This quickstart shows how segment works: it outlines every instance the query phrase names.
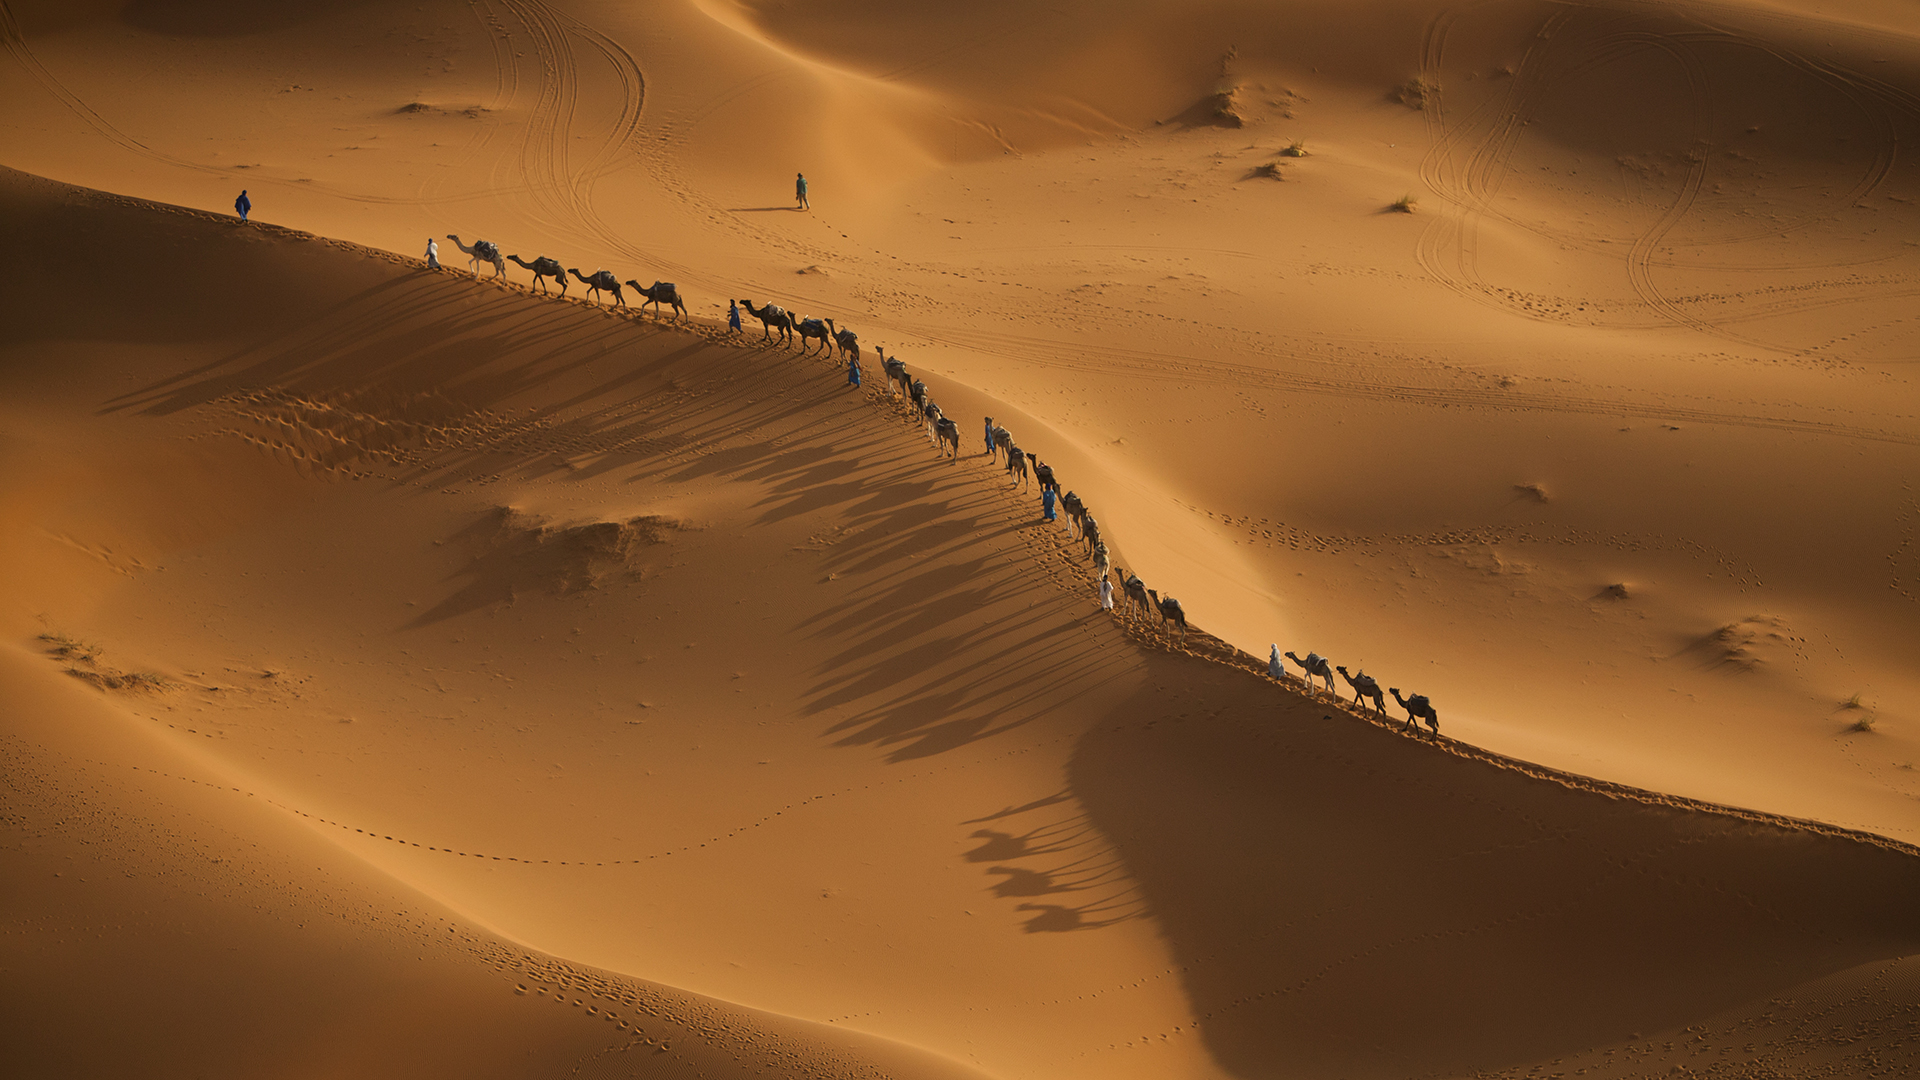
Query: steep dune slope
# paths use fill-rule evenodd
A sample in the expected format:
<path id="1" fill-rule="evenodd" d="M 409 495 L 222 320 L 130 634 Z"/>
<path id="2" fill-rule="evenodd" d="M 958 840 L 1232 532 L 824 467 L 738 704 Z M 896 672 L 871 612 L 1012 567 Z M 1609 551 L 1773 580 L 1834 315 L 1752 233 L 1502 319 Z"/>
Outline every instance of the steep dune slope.
<path id="1" fill-rule="evenodd" d="M 4 187 L 8 245 L 113 233 L 173 255 L 184 272 L 96 322 L 90 298 L 25 284 L 5 297 L 6 470 L 9 781 L 14 970 L 29 972 L 36 1060 L 151 1069 L 161 1047 L 199 1048 L 187 1063 L 293 1075 L 312 1071 L 316 1044 L 359 1071 L 522 1069 L 651 1076 L 658 1060 L 818 1075 L 937 1075 L 966 1065 L 1000 1076 L 1470 1075 L 1565 1065 L 1623 1078 L 1715 1063 L 1844 1075 L 1911 1068 L 1916 854 L 1886 841 L 1567 778 L 1408 733 L 1223 664 L 1231 650 L 1197 633 L 1186 650 L 1093 608 L 1086 558 L 975 452 L 944 461 L 878 389 L 850 390 L 835 364 L 440 273 L 334 242 L 11 176 Z M 103 972 L 127 1002 L 164 994 L 193 1013 L 83 1045 Z M 983 401 L 932 375 L 935 399 L 973 412 Z M 377 1019 L 357 989 L 399 983 Z M 612 1032 L 634 1020 L 671 1056 Z M 364 1041 L 328 1037 L 350 1024 L 375 1025 Z M 228 1040 L 226 1011 L 259 1039 Z"/>

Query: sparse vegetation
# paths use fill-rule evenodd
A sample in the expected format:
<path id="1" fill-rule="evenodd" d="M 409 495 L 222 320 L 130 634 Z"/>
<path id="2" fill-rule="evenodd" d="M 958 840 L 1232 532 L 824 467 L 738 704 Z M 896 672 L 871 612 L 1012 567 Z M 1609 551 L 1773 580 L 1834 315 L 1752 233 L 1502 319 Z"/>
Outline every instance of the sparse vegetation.
<path id="1" fill-rule="evenodd" d="M 50 656 L 70 662 L 65 673 L 102 690 L 156 692 L 171 689 L 174 684 L 163 676 L 152 672 L 123 672 L 102 666 L 98 662 L 101 651 L 99 646 L 64 634 L 44 633 L 37 636 Z"/>
<path id="2" fill-rule="evenodd" d="M 1267 163 L 1254 167 L 1249 174 L 1249 178 L 1263 178 L 1277 180 L 1285 180 L 1284 175 L 1277 163 Z"/>
<path id="3" fill-rule="evenodd" d="M 1211 101 L 1212 123 L 1222 127 L 1238 128 L 1244 126 L 1244 119 L 1240 111 L 1239 93 L 1241 88 L 1236 85 L 1227 89 L 1216 92 Z"/>
<path id="4" fill-rule="evenodd" d="M 1874 730 L 1878 717 L 1864 702 L 1862 692 L 1857 691 L 1839 703 L 1839 711 L 1844 712 L 1859 712 L 1860 714 L 1848 728 L 1855 732 L 1870 732 Z"/>
<path id="5" fill-rule="evenodd" d="M 1305 146 L 1304 140 L 1296 139 L 1279 152 L 1282 156 L 1298 158 L 1309 156 Z"/>
<path id="6" fill-rule="evenodd" d="M 1391 95 L 1393 99 L 1415 110 L 1424 110 L 1429 100 L 1440 92 L 1438 85 L 1416 77 L 1401 85 Z"/>
<path id="7" fill-rule="evenodd" d="M 37 639 L 47 644 L 47 651 L 51 656 L 78 662 L 93 663 L 101 651 L 98 646 L 66 635 L 53 633 L 41 633 Z"/>
<path id="8" fill-rule="evenodd" d="M 90 668 L 68 667 L 66 673 L 100 689 L 117 691 L 158 692 L 171 688 L 172 683 L 161 675 L 150 672 L 121 672 Z"/>
<path id="9" fill-rule="evenodd" d="M 1388 209 L 1393 212 L 1412 214 L 1418 203 L 1417 197 L 1410 193 L 1404 195 L 1389 205 Z"/>

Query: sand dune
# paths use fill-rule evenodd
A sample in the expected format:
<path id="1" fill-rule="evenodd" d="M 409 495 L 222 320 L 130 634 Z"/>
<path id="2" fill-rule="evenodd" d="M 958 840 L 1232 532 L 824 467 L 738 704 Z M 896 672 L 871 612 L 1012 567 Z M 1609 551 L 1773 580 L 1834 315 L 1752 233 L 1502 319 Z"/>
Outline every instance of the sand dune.
<path id="1" fill-rule="evenodd" d="M 1254 653 L 1276 640 L 1396 673 L 1449 705 L 1457 734 L 1528 758 L 1638 784 L 1913 837 L 1911 739 L 1914 543 L 1913 321 L 1916 173 L 1897 146 L 1912 138 L 1920 56 L 1904 9 L 1866 5 L 1281 5 L 917 8 L 870 4 L 570 6 L 504 0 L 393 11 L 352 4 L 283 17 L 157 3 L 109 16 L 10 4 L 9 163 L 51 177 L 221 211 L 250 184 L 264 219 L 405 253 L 449 232 L 494 238 L 510 252 L 678 282 L 704 316 L 739 292 L 838 320 L 983 394 L 981 412 L 1013 418 L 1094 488 L 1141 570 L 1175 590 L 1215 633 Z M 787 212 L 794 170 L 813 179 L 815 214 Z M 1872 741 L 1849 736 L 1856 693 L 1880 722 Z M 1715 654 L 1713 641 L 1775 626 L 1739 655 Z M 1412 194 L 1416 214 L 1382 212 Z"/>
<path id="2" fill-rule="evenodd" d="M 22 1058 L 47 1075 L 244 1072 L 1145 1076 L 1901 1075 L 1912 1070 L 1916 617 L 1915 218 L 1920 29 L 1898 5 L 1193 5 L 559 4 L 422 4 L 1 6 L 2 231 L 15 258 L 0 297 L 0 619 L 6 626 L 8 965 Z M 1185 646 L 1095 610 L 1088 558 L 980 453 L 980 417 L 994 416 L 1093 504 L 1119 563 L 1182 600 L 1197 629 Z M 847 389 L 837 363 L 724 332 L 727 296 L 830 317 L 909 362 L 961 427 L 962 457 L 945 462 L 879 383 Z M 685 328 L 533 292 L 518 266 L 501 282 L 423 270 L 415 252 L 450 231 L 582 270 L 678 282 L 697 318 Z M 1434 697 L 1445 740 L 1424 739 L 1259 675 L 1269 641 Z M 789 210 L 794 171 L 813 180 L 813 213 Z M 244 186 L 257 207 L 247 227 L 225 209 Z"/>
<path id="3" fill-rule="evenodd" d="M 179 297 L 135 298 L 90 337 L 82 298 L 10 301 L 8 321 L 39 330 L 7 348 L 14 596 L 8 725 L 20 759 L 10 812 L 19 825 L 16 970 L 34 971 L 32 1058 L 58 1070 L 289 1069 L 324 1032 L 371 1023 L 366 1038 L 327 1046 L 359 1071 L 483 1070 L 533 1060 L 646 1071 L 625 1019 L 709 1071 L 739 1068 L 743 1044 L 782 1069 L 855 1076 L 864 1047 L 781 1015 L 883 1036 L 995 1075 L 1485 1074 L 1583 1055 L 1610 1076 L 1650 1073 L 1707 1052 L 1717 1060 L 1901 1068 L 1917 860 L 1899 845 L 1565 779 L 1431 742 L 1231 668 L 1232 649 L 1200 636 L 1181 654 L 1093 610 L 1084 559 L 980 458 L 943 462 L 879 392 L 849 393 L 830 364 L 419 269 L 375 253 L 13 177 L 8 228 L 194 244 L 197 264 L 260 322 L 195 342 L 165 331 Z M 151 1031 L 77 1050 L 96 968 L 138 1002 L 190 977 L 192 1015 L 150 1013 Z M 262 258 L 303 283 L 302 307 L 269 319 L 243 270 Z M 527 1001 L 581 990 L 615 1021 L 557 1023 Z M 104 688 L 69 672 L 156 672 L 166 686 Z M 1831 1033 L 1835 1007 L 1873 1032 L 1863 1044 Z M 220 1034 L 238 1009 L 258 1036 L 236 1043 Z M 41 484 L 56 459 L 92 482 Z M 257 991 L 298 986 L 299 1009 Z M 38 630 L 91 644 L 65 655 Z"/>

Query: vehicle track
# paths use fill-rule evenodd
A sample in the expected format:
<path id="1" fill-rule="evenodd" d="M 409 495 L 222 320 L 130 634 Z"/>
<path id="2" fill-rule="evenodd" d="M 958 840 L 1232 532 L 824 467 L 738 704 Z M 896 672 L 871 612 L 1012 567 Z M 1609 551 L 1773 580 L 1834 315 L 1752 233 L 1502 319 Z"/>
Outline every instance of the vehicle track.
<path id="1" fill-rule="evenodd" d="M 1530 42 L 1507 87 L 1460 119 L 1451 115 L 1444 89 L 1435 93 L 1426 107 L 1431 146 L 1421 165 L 1422 182 L 1453 205 L 1425 229 L 1416 247 L 1416 260 L 1433 279 L 1463 296 L 1536 320 L 1561 321 L 1556 316 L 1514 306 L 1509 293 L 1487 283 L 1477 264 L 1477 233 L 1487 218 L 1592 254 L 1613 254 L 1594 237 L 1519 220 L 1496 205 L 1530 103 L 1557 83 L 1649 48 L 1670 55 L 1685 74 L 1695 146 L 1680 190 L 1649 228 L 1636 237 L 1626 256 L 1627 281 L 1641 310 L 1657 315 L 1656 322 L 1615 314 L 1605 323 L 1622 329 L 1677 325 L 1774 354 L 1797 354 L 1803 350 L 1736 329 L 1736 325 L 1781 314 L 1775 305 L 1707 319 L 1667 295 L 1655 279 L 1656 268 L 1712 269 L 1714 265 L 1674 257 L 1668 247 L 1675 232 L 1690 218 L 1708 178 L 1711 158 L 1705 151 L 1714 130 L 1714 107 L 1699 50 L 1710 46 L 1750 48 L 1841 93 L 1877 131 L 1873 154 L 1840 201 L 1849 205 L 1882 187 L 1898 159 L 1899 116 L 1920 117 L 1920 97 L 1829 63 L 1805 57 L 1734 30 L 1702 24 L 1695 30 L 1648 29 L 1640 12 L 1568 6 L 1550 15 Z M 1460 11 L 1448 9 L 1429 23 L 1422 47 L 1422 78 L 1441 86 L 1447 41 L 1458 25 Z M 1812 214 L 1735 233 L 1688 241 L 1690 248 L 1739 245 L 1833 221 L 1832 214 Z M 1794 312 L 1878 300 L 1885 293 L 1790 304 Z M 1767 268 L 1786 273 L 1833 268 L 1814 264 L 1785 264 Z M 1814 284 L 1846 289 L 1847 281 L 1827 281 Z M 1557 44 L 1564 35 L 1577 38 L 1569 47 Z M 1749 262 L 1724 269 L 1759 270 Z"/>

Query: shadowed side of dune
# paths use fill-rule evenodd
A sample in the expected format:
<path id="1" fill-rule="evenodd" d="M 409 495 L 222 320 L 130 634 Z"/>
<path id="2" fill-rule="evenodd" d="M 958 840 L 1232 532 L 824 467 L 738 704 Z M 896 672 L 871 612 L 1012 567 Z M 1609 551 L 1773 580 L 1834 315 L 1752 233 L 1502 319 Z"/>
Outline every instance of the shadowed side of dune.
<path id="1" fill-rule="evenodd" d="M 1875 844 L 1598 795 L 1463 759 L 1368 725 L 1260 681 L 1167 656 L 1150 661 L 1163 695 L 1191 702 L 1181 715 L 1157 718 L 1128 709 L 1089 729 L 1072 759 L 1071 789 L 1114 843 L 1181 961 L 1198 1032 L 1223 1064 L 1241 1076 L 1265 1075 L 1282 1063 L 1307 1075 L 1392 1076 L 1501 1068 L 1685 1026 L 1729 1008 L 1865 962 L 1915 952 L 1920 938 L 1908 915 L 1920 899 L 1920 859 Z"/>

